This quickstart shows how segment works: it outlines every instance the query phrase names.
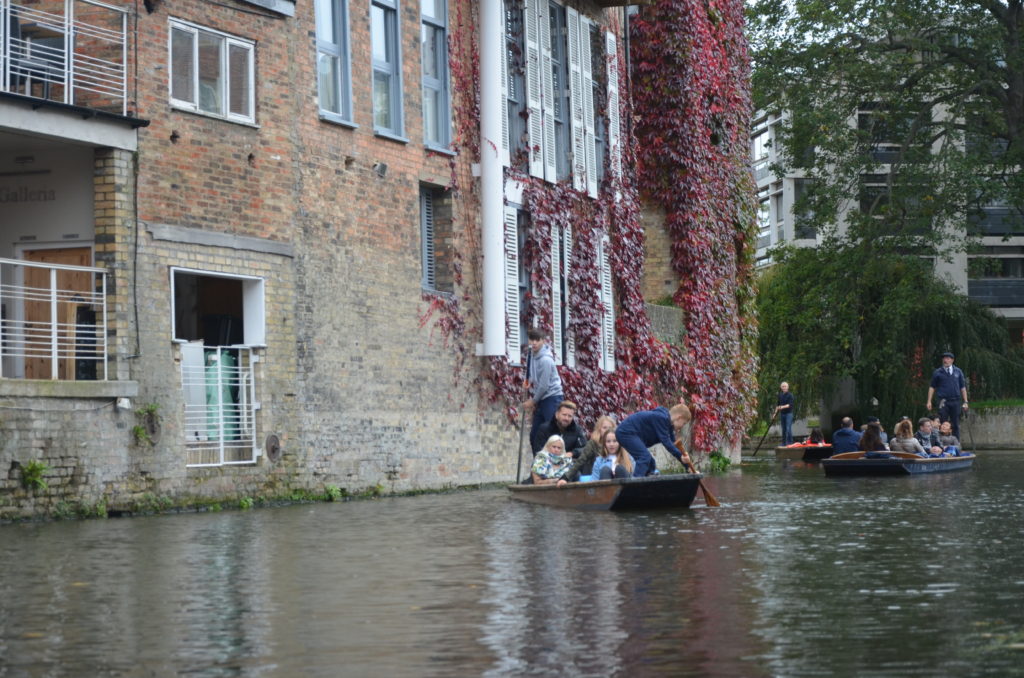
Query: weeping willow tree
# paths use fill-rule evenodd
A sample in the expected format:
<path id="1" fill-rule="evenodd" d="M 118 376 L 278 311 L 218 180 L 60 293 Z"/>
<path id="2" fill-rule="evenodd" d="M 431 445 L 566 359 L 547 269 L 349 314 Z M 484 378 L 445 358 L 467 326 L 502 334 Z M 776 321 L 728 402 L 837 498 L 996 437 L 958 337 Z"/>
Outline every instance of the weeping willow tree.
<path id="1" fill-rule="evenodd" d="M 774 406 L 777 383 L 787 380 L 797 395 L 797 414 L 817 414 L 817 404 L 832 397 L 841 384 L 852 382 L 857 411 L 876 415 L 884 422 L 893 422 L 901 415 L 922 415 L 930 377 L 943 351 L 952 350 L 967 378 L 971 399 L 1012 398 L 1024 396 L 1024 352 L 1012 346 L 1005 324 L 988 309 L 973 302 L 936 277 L 929 262 L 864 242 L 817 249 L 782 249 L 775 252 L 776 263 L 761 279 L 759 296 L 761 369 L 759 377 L 761 411 L 767 418 Z"/>

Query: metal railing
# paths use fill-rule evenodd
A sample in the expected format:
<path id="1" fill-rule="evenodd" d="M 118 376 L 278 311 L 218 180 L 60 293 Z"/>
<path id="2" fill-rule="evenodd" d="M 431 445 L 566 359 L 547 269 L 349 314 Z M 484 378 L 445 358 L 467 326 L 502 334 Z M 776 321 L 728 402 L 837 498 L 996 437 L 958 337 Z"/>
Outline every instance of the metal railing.
<path id="1" fill-rule="evenodd" d="M 93 0 L 47 0 L 28 6 L 0 0 L 0 87 L 2 91 L 127 115 L 127 10 Z"/>
<path id="2" fill-rule="evenodd" d="M 0 377 L 12 378 L 64 380 L 107 380 L 107 343 L 106 270 L 100 268 L 47 264 L 0 258 Z"/>
<path id="3" fill-rule="evenodd" d="M 202 351 L 200 360 L 182 360 L 181 367 L 185 403 L 184 420 L 187 466 L 215 466 L 252 463 L 256 462 L 256 408 L 254 374 L 254 357 L 251 349 L 244 347 L 195 347 Z"/>

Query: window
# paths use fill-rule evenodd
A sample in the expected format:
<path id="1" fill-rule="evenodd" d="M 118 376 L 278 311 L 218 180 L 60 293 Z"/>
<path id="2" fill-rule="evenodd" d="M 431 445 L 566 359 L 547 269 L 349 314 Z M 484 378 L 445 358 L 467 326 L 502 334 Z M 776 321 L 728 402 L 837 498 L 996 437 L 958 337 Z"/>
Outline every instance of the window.
<path id="1" fill-rule="evenodd" d="M 594 186 L 588 189 L 592 196 L 596 197 L 597 189 L 604 180 L 604 167 L 606 151 L 605 120 L 604 112 L 607 97 L 606 88 L 607 71 L 594 67 L 601 62 L 598 56 L 603 54 L 603 36 L 597 25 L 587 20 L 590 37 L 589 63 L 584 60 L 584 77 L 585 81 L 589 67 L 590 77 L 591 97 L 589 101 L 590 113 L 593 117 L 593 132 L 594 136 L 593 153 L 593 161 L 588 157 L 588 172 L 592 173 Z M 588 174 L 588 184 L 590 179 Z"/>
<path id="2" fill-rule="evenodd" d="M 372 92 L 374 128 L 376 132 L 389 136 L 401 137 L 403 133 L 403 111 L 401 95 L 401 61 L 398 23 L 397 0 L 374 0 L 370 9 L 371 32 L 371 45 L 373 76 Z"/>
<path id="3" fill-rule="evenodd" d="M 545 149 L 546 153 L 553 153 L 553 162 L 555 169 L 555 177 L 550 181 L 563 181 L 569 176 L 569 122 L 570 108 L 568 98 L 569 89 L 566 40 L 567 36 L 565 7 L 553 2 L 549 2 L 550 57 L 549 62 L 552 98 L 548 110 L 554 125 L 554 148 Z"/>
<path id="4" fill-rule="evenodd" d="M 808 204 L 808 193 L 811 187 L 811 180 L 805 179 L 794 179 L 794 227 L 796 239 L 816 239 L 817 233 L 815 216 Z"/>
<path id="5" fill-rule="evenodd" d="M 428 147 L 448 148 L 450 142 L 449 87 L 447 35 L 447 0 L 422 0 L 421 53 L 422 67 L 424 142 Z"/>
<path id="6" fill-rule="evenodd" d="M 254 123 L 254 43 L 219 32 L 178 21 L 172 19 L 170 35 L 170 96 L 172 105 L 182 109 L 239 122 Z"/>
<path id="7" fill-rule="evenodd" d="M 505 135 L 503 153 L 504 163 L 524 172 L 528 171 L 527 160 L 528 156 L 526 120 L 527 114 L 525 86 L 524 33 L 523 23 L 524 9 L 520 0 L 505 0 L 505 47 L 502 64 L 504 77 L 505 103 Z"/>
<path id="8" fill-rule="evenodd" d="M 520 226 L 520 219 L 526 216 L 513 206 L 506 205 L 504 209 L 505 293 L 505 303 L 507 328 L 506 339 L 506 354 L 510 363 L 517 365 L 522 364 L 523 352 L 523 343 L 526 336 L 525 310 L 526 296 L 522 285 L 529 280 L 523 261 L 521 245 L 526 228 Z"/>
<path id="9" fill-rule="evenodd" d="M 755 175 L 755 180 L 759 180 L 767 177 L 768 173 L 769 147 L 769 130 L 765 128 L 754 134 L 751 146 L 753 168 Z"/>
<path id="10" fill-rule="evenodd" d="M 349 36 L 347 0 L 315 0 L 319 105 L 321 117 L 339 122 L 352 123 Z"/>
<path id="11" fill-rule="evenodd" d="M 560 227 L 554 223 L 551 228 L 551 237 L 552 343 L 555 353 L 556 364 L 575 366 L 575 340 L 571 330 L 569 296 L 570 263 L 572 240 L 571 226 Z"/>
<path id="12" fill-rule="evenodd" d="M 173 336 L 181 345 L 180 367 L 184 402 L 183 430 L 186 452 L 186 466 L 212 466 L 255 463 L 257 454 L 256 415 L 259 408 L 255 385 L 255 347 L 264 344 L 263 279 L 171 268 L 171 280 L 173 307 Z"/>
<path id="13" fill-rule="evenodd" d="M 452 240 L 453 229 L 451 193 L 440 188 L 421 186 L 420 192 L 421 214 L 421 228 L 422 286 L 424 290 L 445 293 L 454 293 L 453 263 L 454 251 Z"/>

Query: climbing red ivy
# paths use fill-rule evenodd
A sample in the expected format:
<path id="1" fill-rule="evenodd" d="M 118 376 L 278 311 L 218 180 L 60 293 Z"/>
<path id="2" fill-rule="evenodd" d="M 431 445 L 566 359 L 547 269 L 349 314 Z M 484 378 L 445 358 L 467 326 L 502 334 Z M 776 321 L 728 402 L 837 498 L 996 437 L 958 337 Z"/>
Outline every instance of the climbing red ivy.
<path id="1" fill-rule="evenodd" d="M 686 397 L 694 412 L 693 450 L 706 453 L 739 439 L 753 412 L 756 325 L 752 274 L 754 226 L 753 188 L 747 162 L 749 104 L 747 51 L 742 32 L 742 3 L 738 0 L 661 0 L 631 19 L 632 98 L 621 96 L 623 162 L 621 177 L 607 172 L 597 201 L 563 183 L 554 185 L 526 176 L 517 177 L 525 186 L 523 202 L 532 222 L 523 256 L 531 277 L 531 307 L 531 324 L 551 330 L 551 228 L 572 225 L 570 328 L 575 340 L 575 367 L 560 369 L 567 398 L 578 402 L 583 423 L 591 424 L 602 413 L 623 414 Z M 667 227 L 672 240 L 673 266 L 681 282 L 674 301 L 686 314 L 686 340 L 683 349 L 654 338 L 641 291 L 645 249 L 639 195 L 663 208 Z M 457 18 L 450 51 L 457 148 L 479 149 L 476 52 L 461 38 L 476 21 L 472 0 L 456 0 L 452 8 Z M 606 232 L 611 238 L 610 260 L 616 297 L 616 371 L 607 372 L 599 368 L 601 305 L 598 255 L 600 239 Z M 467 322 L 464 314 L 478 318 L 471 299 L 480 297 L 459 286 L 458 298 L 468 303 L 431 301 L 423 321 L 438 313 L 438 326 L 456 350 L 466 352 L 468 332 L 479 332 L 479 322 Z M 493 402 L 501 401 L 512 422 L 523 396 L 523 369 L 502 358 L 489 358 L 481 386 Z M 461 245 L 479 282 L 478 214 L 467 210 Z M 625 61 L 619 54 L 619 74 L 626 74 Z M 459 174 L 453 160 L 453 185 Z"/>

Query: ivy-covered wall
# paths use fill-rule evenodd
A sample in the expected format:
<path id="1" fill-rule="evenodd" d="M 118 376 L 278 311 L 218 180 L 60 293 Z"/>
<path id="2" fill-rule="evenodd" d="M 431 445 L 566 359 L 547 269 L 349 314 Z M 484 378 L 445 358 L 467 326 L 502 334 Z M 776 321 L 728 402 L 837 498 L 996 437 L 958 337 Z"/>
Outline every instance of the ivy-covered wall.
<path id="1" fill-rule="evenodd" d="M 575 338 L 575 366 L 560 368 L 567 398 L 577 401 L 585 425 L 607 411 L 622 416 L 636 410 L 685 399 L 695 412 L 691 444 L 696 452 L 734 449 L 753 412 L 756 327 L 752 270 L 755 221 L 753 187 L 747 163 L 749 104 L 747 49 L 742 33 L 743 5 L 737 0 L 661 0 L 630 18 L 629 41 L 622 39 L 627 28 L 621 8 L 592 17 L 632 47 L 629 56 L 619 49 L 619 73 L 631 72 L 621 88 L 632 95 L 620 97 L 624 156 L 620 176 L 606 170 L 599 197 L 593 200 L 567 183 L 551 184 L 509 170 L 508 178 L 524 183 L 523 206 L 532 220 L 523 257 L 530 272 L 532 299 L 551 298 L 551 227 L 573 226 L 570 330 Z M 682 348 L 654 338 L 644 304 L 645 226 L 640 217 L 643 202 L 664 217 L 660 237 L 668 236 L 673 284 L 660 281 L 684 312 L 686 341 Z M 436 322 L 452 349 L 465 355 L 479 334 L 478 312 L 472 308 L 480 294 L 467 283 L 479 279 L 478 225 L 467 220 L 458 261 L 473 268 L 454 298 L 426 298 L 430 306 L 422 322 Z M 598 249 L 601 236 L 608 233 L 616 303 L 616 371 L 599 369 L 601 313 Z M 491 358 L 480 385 L 490 400 L 501 404 L 514 423 L 522 396 L 523 369 L 502 358 Z M 458 145 L 478 158 L 478 107 L 472 98 L 461 98 L 456 110 Z M 475 54 L 462 47 L 453 54 L 453 82 L 456 92 L 478 92 Z M 551 330 L 550 304 L 533 304 L 530 324 Z M 455 13 L 467 20 L 475 16 L 475 2 L 458 0 Z M 607 121 L 606 101 L 594 102 Z"/>

